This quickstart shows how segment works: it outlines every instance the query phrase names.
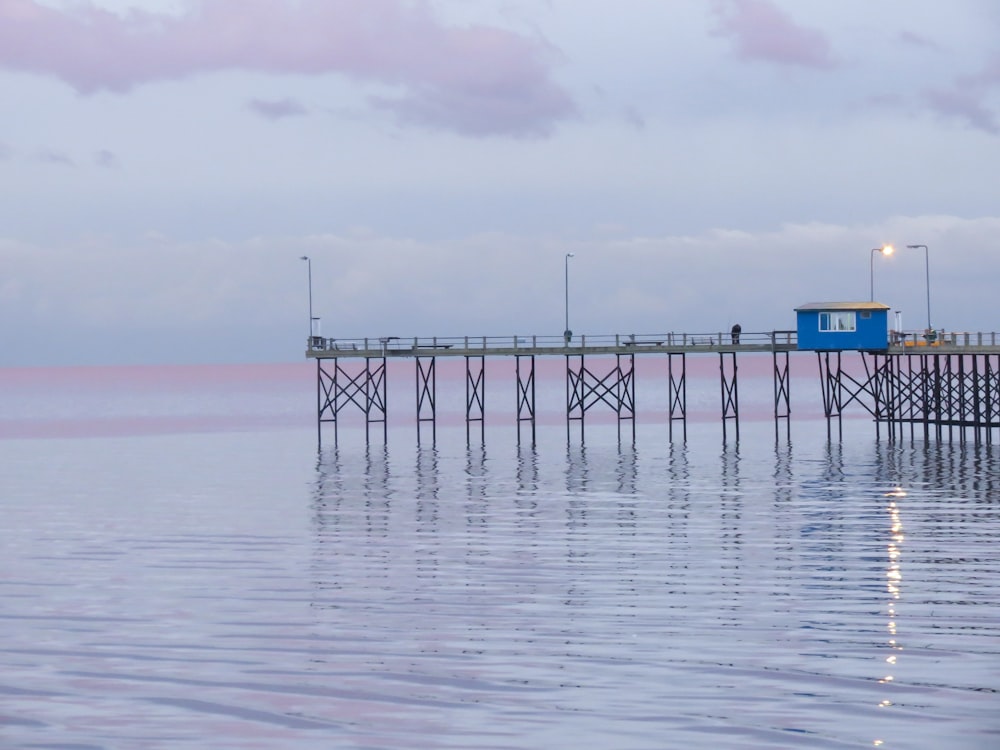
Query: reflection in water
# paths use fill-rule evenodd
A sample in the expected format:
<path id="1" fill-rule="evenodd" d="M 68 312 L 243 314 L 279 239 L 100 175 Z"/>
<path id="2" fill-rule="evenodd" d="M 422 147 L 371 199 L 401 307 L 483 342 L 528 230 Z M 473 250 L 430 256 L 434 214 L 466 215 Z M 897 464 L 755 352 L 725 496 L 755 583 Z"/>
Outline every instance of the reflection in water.
<path id="1" fill-rule="evenodd" d="M 719 609 L 723 619 L 722 625 L 739 626 L 741 622 L 740 611 L 743 605 L 743 599 L 741 595 L 744 574 L 742 557 L 743 531 L 742 512 L 743 502 L 740 483 L 740 442 L 724 443 L 720 461 L 721 473 L 719 551 L 719 579 L 725 593 L 720 602 Z"/>
<path id="2" fill-rule="evenodd" d="M 886 610 L 887 617 L 888 645 L 890 653 L 886 658 L 886 674 L 879 680 L 880 684 L 886 685 L 892 683 L 898 666 L 898 655 L 903 649 L 898 639 L 899 614 L 898 607 L 901 599 L 902 585 L 901 554 L 904 537 L 901 516 L 900 501 L 908 495 L 902 488 L 896 488 L 885 494 L 887 500 L 886 509 L 889 515 L 889 535 L 887 549 L 888 562 L 885 573 L 888 598 Z M 890 708 L 893 704 L 892 700 L 887 698 L 879 702 L 879 708 Z M 873 744 L 880 747 L 884 744 L 884 739 L 875 739 Z"/>
<path id="3" fill-rule="evenodd" d="M 132 440 L 6 441 L 0 475 L 2 574 L 0 578 L 0 731 L 3 747 L 261 750 L 398 747 L 528 750 L 579 746 L 599 750 L 870 747 L 875 739 L 895 748 L 994 748 L 997 736 L 997 645 L 1000 641 L 1000 468 L 994 446 L 886 443 L 871 439 L 871 425 L 857 425 L 860 438 L 829 446 L 824 424 L 796 430 L 795 445 L 773 447 L 770 423 L 756 441 L 747 423 L 737 450 L 719 450 L 717 425 L 691 425 L 687 442 L 667 443 L 665 424 L 631 449 L 589 430 L 587 450 L 564 447 L 562 429 L 536 447 L 515 450 L 513 436 L 467 451 L 462 430 L 440 431 L 437 449 L 415 448 L 411 429 L 371 452 L 348 441 L 314 459 L 315 434 L 282 431 Z"/>
<path id="4" fill-rule="evenodd" d="M 618 451 L 617 470 L 616 474 L 618 482 L 617 492 L 622 495 L 629 496 L 637 493 L 637 467 L 639 459 L 638 451 L 634 444 L 625 445 L 619 444 Z"/>
<path id="5" fill-rule="evenodd" d="M 437 447 L 425 448 L 418 446 L 416 453 L 415 471 L 416 481 L 416 497 L 421 500 L 439 500 L 440 482 L 439 455 Z"/>
<path id="6" fill-rule="evenodd" d="M 566 490 L 570 493 L 581 493 L 587 490 L 590 467 L 587 458 L 587 447 L 583 444 L 567 444 L 566 477 Z"/>
<path id="7" fill-rule="evenodd" d="M 838 738 L 847 745 L 898 741 L 913 710 L 901 697 L 914 683 L 900 675 L 903 507 L 914 495 L 906 481 L 940 472 L 926 447 L 879 444 L 824 445 L 805 461 L 785 442 L 760 450 L 746 440 L 714 454 L 689 442 L 664 446 L 663 456 L 649 456 L 628 445 L 568 446 L 563 462 L 544 458 L 544 448 L 523 446 L 499 458 L 474 445 L 457 452 L 417 448 L 407 470 L 398 470 L 393 455 L 333 454 L 317 467 L 315 597 L 326 619 L 315 622 L 318 631 L 363 638 L 356 675 L 367 675 L 365 683 L 405 679 L 424 695 L 441 700 L 441 686 L 479 682 L 496 706 L 532 705 L 529 690 L 551 695 L 580 712 L 592 711 L 591 693 L 607 708 L 592 715 L 606 726 L 626 724 L 654 705 L 682 700 L 664 684 L 685 684 L 685 699 L 718 701 L 735 688 L 733 716 L 742 715 L 748 737 L 765 726 Z M 836 711 L 818 728 L 823 705 L 863 705 L 878 713 L 846 729 Z M 878 649 L 888 668 L 872 679 L 871 650 Z M 702 747 L 695 729 L 678 734 L 685 746 Z M 748 697 L 776 690 L 773 709 Z M 636 747 L 662 746 L 655 731 Z M 884 639 L 870 626 L 873 615 L 888 632 Z M 969 476 L 969 486 L 982 490 L 989 482 Z M 923 513 L 923 528 L 933 529 L 935 514 Z M 782 746 L 780 736 L 758 746 Z M 928 503 L 946 495 L 923 494 Z M 888 540 L 884 535 L 886 511 L 890 521 Z M 606 731 L 591 723 L 587 733 Z"/>
<path id="8" fill-rule="evenodd" d="M 517 450 L 516 479 L 519 497 L 525 495 L 531 495 L 539 490 L 539 457 L 536 444 L 529 445 L 518 445 Z"/>

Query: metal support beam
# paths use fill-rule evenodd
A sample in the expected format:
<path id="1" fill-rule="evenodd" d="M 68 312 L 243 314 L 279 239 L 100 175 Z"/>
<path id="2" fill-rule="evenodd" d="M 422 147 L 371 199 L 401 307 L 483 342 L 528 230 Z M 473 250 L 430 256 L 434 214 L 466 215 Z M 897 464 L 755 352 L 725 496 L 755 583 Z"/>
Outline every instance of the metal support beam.
<path id="1" fill-rule="evenodd" d="M 422 428 L 424 424 L 430 424 L 432 442 L 436 444 L 436 357 L 419 357 L 415 357 L 417 441 L 419 446 L 421 439 Z"/>
<path id="2" fill-rule="evenodd" d="M 536 446 L 535 393 L 535 355 L 516 355 L 517 401 L 517 433 L 518 445 L 521 446 L 521 427 L 524 422 L 529 422 L 531 429 L 531 446 Z M 527 367 L 522 367 L 522 360 L 525 360 Z"/>
<path id="3" fill-rule="evenodd" d="M 727 423 L 732 421 L 735 427 L 735 438 L 738 443 L 740 437 L 739 428 L 738 370 L 736 356 L 734 352 L 719 352 L 720 364 L 720 381 L 722 409 L 723 440 L 727 440 Z"/>
<path id="4" fill-rule="evenodd" d="M 467 445 L 471 440 L 471 425 L 474 421 L 479 423 L 481 443 L 485 441 L 485 356 L 466 356 L 466 427 Z"/>
<path id="5" fill-rule="evenodd" d="M 627 421 L 631 422 L 633 442 L 635 438 L 635 398 L 634 353 L 616 355 L 616 366 L 603 376 L 598 376 L 586 367 L 584 355 L 567 355 L 567 439 L 571 439 L 571 427 L 573 422 L 579 422 L 581 445 L 585 439 L 585 415 L 593 406 L 602 403 L 610 407 L 617 417 L 619 442 L 621 438 L 621 423 Z M 579 363 L 574 366 L 574 359 Z"/>
<path id="6" fill-rule="evenodd" d="M 837 351 L 832 353 L 836 356 L 831 363 L 831 352 L 817 352 L 820 375 L 824 412 L 827 422 L 828 440 L 832 439 L 832 422 L 836 418 L 838 430 L 838 440 L 842 439 L 842 393 L 843 389 L 841 377 L 842 369 L 841 353 Z"/>
<path id="7" fill-rule="evenodd" d="M 365 358 L 363 370 L 351 373 L 342 366 L 339 359 L 327 360 L 317 359 L 318 435 L 321 446 L 323 424 L 333 423 L 335 446 L 338 440 L 339 413 L 348 405 L 355 405 L 365 416 L 365 426 L 366 444 L 370 444 L 370 429 L 372 424 L 381 424 L 383 428 L 383 441 L 387 440 L 387 403 L 386 360 L 382 358 Z M 324 367 L 325 362 L 333 362 L 332 372 Z"/>
<path id="8" fill-rule="evenodd" d="M 774 351 L 773 356 L 774 370 L 773 368 L 775 433 L 776 441 L 780 436 L 779 426 L 784 419 L 786 440 L 790 438 L 790 419 L 791 415 L 790 396 L 790 368 L 789 355 L 787 351 L 782 352 Z"/>
<path id="9" fill-rule="evenodd" d="M 673 427 L 675 421 L 680 421 L 682 426 L 682 438 L 685 443 L 687 438 L 686 421 L 686 355 L 682 352 L 669 352 L 668 356 L 669 406 L 669 439 L 673 441 Z"/>
<path id="10" fill-rule="evenodd" d="M 615 406 L 617 415 L 618 433 L 618 439 L 620 444 L 622 435 L 622 422 L 629 422 L 631 426 L 631 437 L 634 445 L 636 436 L 635 401 L 635 354 L 617 354 L 617 379 L 615 384 L 616 392 Z"/>

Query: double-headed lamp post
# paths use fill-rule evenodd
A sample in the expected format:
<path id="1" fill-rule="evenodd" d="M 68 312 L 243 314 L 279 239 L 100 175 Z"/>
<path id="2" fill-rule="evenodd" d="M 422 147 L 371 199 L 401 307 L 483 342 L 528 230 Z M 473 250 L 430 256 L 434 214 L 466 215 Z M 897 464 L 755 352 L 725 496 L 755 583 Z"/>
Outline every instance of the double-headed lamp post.
<path id="1" fill-rule="evenodd" d="M 925 252 L 925 266 L 926 290 L 927 331 L 930 332 L 932 330 L 931 319 L 930 290 L 929 261 L 929 253 L 928 246 L 923 244 L 911 244 L 906 247 L 910 249 L 916 249 L 923 248 Z"/>
<path id="2" fill-rule="evenodd" d="M 568 344 L 572 337 L 572 333 L 569 324 L 569 278 L 568 271 L 569 259 L 575 256 L 573 253 L 566 253 L 565 258 L 565 318 L 564 341 Z"/>
<path id="3" fill-rule="evenodd" d="M 894 251 L 894 246 L 886 244 L 879 248 L 872 248 L 870 255 L 870 301 L 874 302 L 874 254 L 879 253 L 886 256 L 891 255 Z"/>
<path id="4" fill-rule="evenodd" d="M 312 289 L 311 266 L 311 259 L 307 256 L 301 256 L 300 259 L 307 262 L 308 276 L 308 289 L 309 311 L 309 336 L 308 340 L 310 345 L 312 344 L 313 328 L 313 324 Z"/>

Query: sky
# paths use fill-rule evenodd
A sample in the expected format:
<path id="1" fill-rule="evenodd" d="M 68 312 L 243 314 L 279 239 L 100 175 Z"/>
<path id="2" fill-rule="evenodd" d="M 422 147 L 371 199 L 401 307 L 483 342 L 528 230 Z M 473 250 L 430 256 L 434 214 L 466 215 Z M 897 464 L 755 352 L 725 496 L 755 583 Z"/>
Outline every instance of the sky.
<path id="1" fill-rule="evenodd" d="M 154 0 L 0 0 L 0 366 L 289 362 L 302 360 L 309 328 L 310 269 L 313 313 L 327 337 L 560 335 L 567 311 L 576 334 L 714 332 L 739 322 L 744 332 L 793 329 L 796 306 L 813 301 L 868 301 L 871 291 L 915 330 L 998 331 L 1000 120 L 1000 5 L 993 0 L 840 0 Z M 887 242 L 897 247 L 892 257 L 871 252 Z"/>

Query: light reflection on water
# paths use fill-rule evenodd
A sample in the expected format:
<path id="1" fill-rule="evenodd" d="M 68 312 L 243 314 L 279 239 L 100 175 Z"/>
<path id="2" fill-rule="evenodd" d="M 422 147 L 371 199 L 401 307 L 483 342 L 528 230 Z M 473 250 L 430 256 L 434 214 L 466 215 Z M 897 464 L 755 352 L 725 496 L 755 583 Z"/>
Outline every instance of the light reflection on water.
<path id="1" fill-rule="evenodd" d="M 827 444 L 824 426 L 794 425 L 795 443 L 775 442 L 770 424 L 744 428 L 741 444 L 720 445 L 714 430 L 683 445 L 642 430 L 635 446 L 617 446 L 612 429 L 589 431 L 586 447 L 551 439 L 532 449 L 488 432 L 486 446 L 465 447 L 464 430 L 444 431 L 437 447 L 417 447 L 408 432 L 390 435 L 389 448 L 348 445 L 315 454 L 312 431 L 294 431 L 78 441 L 7 441 L 0 586 L 0 745 L 15 748 L 268 748 L 809 747 L 988 748 L 1000 745 L 1000 558 L 996 455 L 990 446 L 876 443 L 865 424 L 841 444 Z"/>

